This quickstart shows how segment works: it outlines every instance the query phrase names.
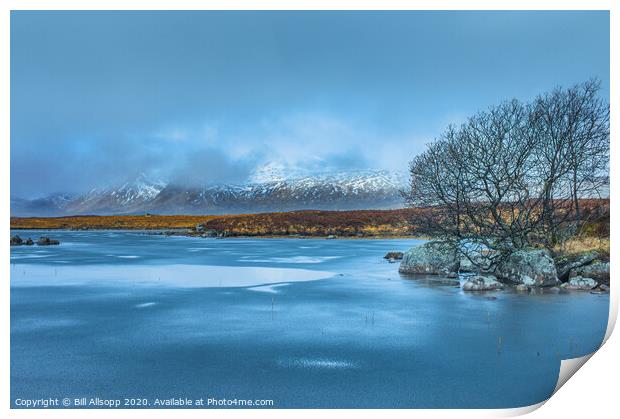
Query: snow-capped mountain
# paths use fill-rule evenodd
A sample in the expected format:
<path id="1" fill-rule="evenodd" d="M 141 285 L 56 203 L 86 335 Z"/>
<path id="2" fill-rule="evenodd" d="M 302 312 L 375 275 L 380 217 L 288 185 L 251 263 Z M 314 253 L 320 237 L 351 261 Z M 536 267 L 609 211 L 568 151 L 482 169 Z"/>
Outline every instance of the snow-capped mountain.
<path id="1" fill-rule="evenodd" d="M 64 205 L 63 212 L 69 214 L 108 214 L 131 213 L 141 212 L 145 205 L 154 200 L 166 186 L 165 182 L 158 180 L 151 180 L 144 174 L 140 174 L 137 178 L 130 182 L 125 182 L 121 186 L 117 187 L 94 189 L 83 195 L 76 196 Z"/>
<path id="2" fill-rule="evenodd" d="M 384 171 L 331 172 L 309 175 L 299 172 L 293 173 L 271 165 L 254 173 L 247 183 L 239 185 L 212 185 L 201 187 L 187 186 L 178 181 L 171 183 L 149 179 L 145 174 L 118 187 L 95 189 L 81 195 L 56 194 L 43 199 L 29 200 L 15 198 L 11 200 L 11 213 L 15 216 L 34 216 L 100 214 L 137 214 L 145 212 L 167 214 L 213 214 L 286 211 L 308 209 L 340 210 L 394 208 L 404 206 L 399 192 L 404 188 L 407 179 L 402 175 Z"/>

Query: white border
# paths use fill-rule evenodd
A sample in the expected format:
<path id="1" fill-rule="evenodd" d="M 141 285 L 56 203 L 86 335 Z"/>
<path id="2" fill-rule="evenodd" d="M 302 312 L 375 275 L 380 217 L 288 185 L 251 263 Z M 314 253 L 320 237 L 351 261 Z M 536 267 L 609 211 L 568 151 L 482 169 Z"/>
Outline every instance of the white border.
<path id="1" fill-rule="evenodd" d="M 620 73 L 618 62 L 618 2 L 609 0 L 523 0 L 519 1 L 463 0 L 409 1 L 387 0 L 379 1 L 301 0 L 294 3 L 278 0 L 234 0 L 228 1 L 170 0 L 97 0 L 87 1 L 65 0 L 52 2 L 48 0 L 3 1 L 0 29 L 0 82 L 2 97 L 0 108 L 0 128 L 2 132 L 2 150 L 0 157 L 2 196 L 1 210 L 5 221 L 10 217 L 9 195 L 10 157 L 10 77 L 9 73 L 10 47 L 10 10 L 237 10 L 345 10 L 350 9 L 375 10 L 611 10 L 610 93 L 612 139 L 618 134 L 615 106 L 620 93 L 615 77 Z M 3 320 L 2 325 L 2 363 L 1 396 L 2 410 L 15 417 L 84 417 L 108 417 L 112 415 L 120 417 L 166 417 L 170 415 L 233 417 L 247 416 L 264 417 L 314 416 L 317 412 L 310 410 L 201 410 L 140 410 L 117 410 L 113 412 L 102 410 L 10 410 L 10 377 L 9 350 L 10 326 L 9 258 L 1 258 L 4 286 L 2 293 Z M 616 338 L 610 340 L 588 363 L 596 364 L 597 370 L 579 372 L 585 377 L 570 382 L 548 402 L 550 407 L 536 411 L 535 417 L 548 417 L 598 412 L 604 417 L 617 410 L 614 391 L 618 369 L 619 344 Z M 541 404 L 518 409 L 488 410 L 353 410 L 320 410 L 319 415 L 339 417 L 350 414 L 359 417 L 375 417 L 378 413 L 398 417 L 417 415 L 424 417 L 470 417 L 475 418 L 515 416 L 536 410 Z M 610 319 L 605 339 L 609 338 L 616 322 L 619 295 L 615 280 L 611 295 Z M 617 197 L 616 164 L 617 148 L 612 140 L 611 195 Z M 619 230 L 615 228 L 616 209 L 612 205 L 612 243 L 617 243 Z M 617 248 L 613 244 L 611 250 L 612 259 L 617 261 Z M 613 279 L 618 271 L 612 262 L 611 273 Z M 10 234 L 8 222 L 4 228 L 4 238 Z M 9 256 L 9 245 L 4 242 L 4 254 Z"/>

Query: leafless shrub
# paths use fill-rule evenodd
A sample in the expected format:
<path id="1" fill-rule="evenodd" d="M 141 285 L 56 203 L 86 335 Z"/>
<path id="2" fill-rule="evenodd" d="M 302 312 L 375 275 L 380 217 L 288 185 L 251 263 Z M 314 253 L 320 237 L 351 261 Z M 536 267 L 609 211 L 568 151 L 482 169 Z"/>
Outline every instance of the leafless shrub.
<path id="1" fill-rule="evenodd" d="M 552 248 L 578 234 L 591 211 L 583 211 L 581 201 L 599 197 L 608 181 L 609 147 L 609 106 L 597 95 L 601 84 L 595 79 L 566 89 L 558 88 L 526 104 L 513 100 L 474 115 L 459 127 L 449 126 L 442 135 L 430 144 L 425 152 L 415 157 L 410 164 L 410 188 L 402 194 L 410 206 L 431 209 L 420 214 L 427 217 L 418 221 L 440 239 L 462 248 L 462 243 L 489 249 L 486 264 L 517 249 L 534 246 Z"/>

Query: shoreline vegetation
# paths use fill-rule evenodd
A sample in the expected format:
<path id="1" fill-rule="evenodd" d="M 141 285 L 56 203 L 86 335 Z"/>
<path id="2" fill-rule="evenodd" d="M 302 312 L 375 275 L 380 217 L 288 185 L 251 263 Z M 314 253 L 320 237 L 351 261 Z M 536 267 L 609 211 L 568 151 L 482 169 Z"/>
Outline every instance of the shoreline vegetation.
<path id="1" fill-rule="evenodd" d="M 401 209 L 334 211 L 312 210 L 248 214 L 212 215 L 162 215 L 154 214 L 132 215 L 86 215 L 51 217 L 10 217 L 10 230 L 57 230 L 80 231 L 115 230 L 138 230 L 149 231 L 154 234 L 181 235 L 204 237 L 324 238 L 395 238 L 432 239 L 434 236 L 426 224 L 430 211 L 426 209 L 412 208 Z M 589 220 L 582 230 L 582 234 L 567 241 L 556 249 L 561 252 L 572 253 L 595 249 L 601 250 L 609 249 L 610 199 L 588 199 L 580 201 L 583 208 L 597 209 L 597 216 Z"/>
<path id="2" fill-rule="evenodd" d="M 309 210 L 286 212 L 230 215 L 158 215 L 152 214 L 134 215 L 39 217 L 10 217 L 10 230 L 42 230 L 81 231 L 128 230 L 143 231 L 153 234 L 200 237 L 220 237 L 233 238 L 237 237 L 272 238 L 396 239 L 401 238 L 431 240 L 433 237 L 421 223 L 416 222 L 424 211 L 416 208 L 384 210 L 328 211 Z M 600 209 L 600 216 L 590 221 L 580 236 L 571 239 L 554 249 L 559 254 L 575 254 L 594 249 L 602 254 L 609 254 L 609 199 L 583 200 L 583 207 L 594 207 Z"/>
<path id="3" fill-rule="evenodd" d="M 434 236 L 423 223 L 427 220 L 428 210 L 413 208 L 402 209 L 336 211 L 306 210 L 286 212 L 220 215 L 162 215 L 154 214 L 132 215 L 86 215 L 51 217 L 10 217 L 10 230 L 49 230 L 74 231 L 125 230 L 146 231 L 152 234 L 192 236 L 197 237 L 217 237 L 304 238 L 373 239 L 402 238 L 431 240 Z M 609 253 L 610 203 L 609 199 L 590 199 L 581 201 L 584 208 L 596 208 L 599 214 L 596 218 L 589 220 L 581 235 L 574 237 L 555 249 L 559 253 L 572 254 L 590 250 L 595 250 L 605 253 Z"/>
<path id="4" fill-rule="evenodd" d="M 414 221 L 421 210 L 411 208 L 407 209 L 335 211 L 309 210 L 267 213 L 223 215 L 157 215 L 153 214 L 133 215 L 44 217 L 11 217 L 10 224 L 11 230 L 146 230 L 159 231 L 163 234 L 208 237 L 281 237 L 314 238 L 318 237 L 359 238 L 426 238 L 423 228 Z"/>

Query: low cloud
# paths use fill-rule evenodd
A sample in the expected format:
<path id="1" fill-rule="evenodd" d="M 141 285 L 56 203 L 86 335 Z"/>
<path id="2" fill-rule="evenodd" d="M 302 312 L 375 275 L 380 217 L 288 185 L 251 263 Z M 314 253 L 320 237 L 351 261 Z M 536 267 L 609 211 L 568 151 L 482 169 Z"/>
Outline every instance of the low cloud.
<path id="1" fill-rule="evenodd" d="M 341 118 L 319 113 L 302 113 L 280 118 L 266 119 L 240 127 L 214 122 L 195 124 L 166 124 L 159 128 L 121 134 L 117 133 L 97 136 L 66 137 L 55 141 L 32 140 L 27 144 L 13 144 L 11 151 L 12 195 L 26 197 L 41 196 L 56 192 L 80 193 L 90 189 L 117 185 L 132 179 L 143 173 L 153 178 L 189 186 L 203 186 L 215 184 L 239 184 L 251 179 L 257 170 L 266 165 L 276 165 L 284 171 L 309 174 L 318 172 L 374 169 L 405 170 L 407 162 L 420 146 L 420 141 L 407 142 L 402 138 L 382 138 L 370 127 Z"/>

